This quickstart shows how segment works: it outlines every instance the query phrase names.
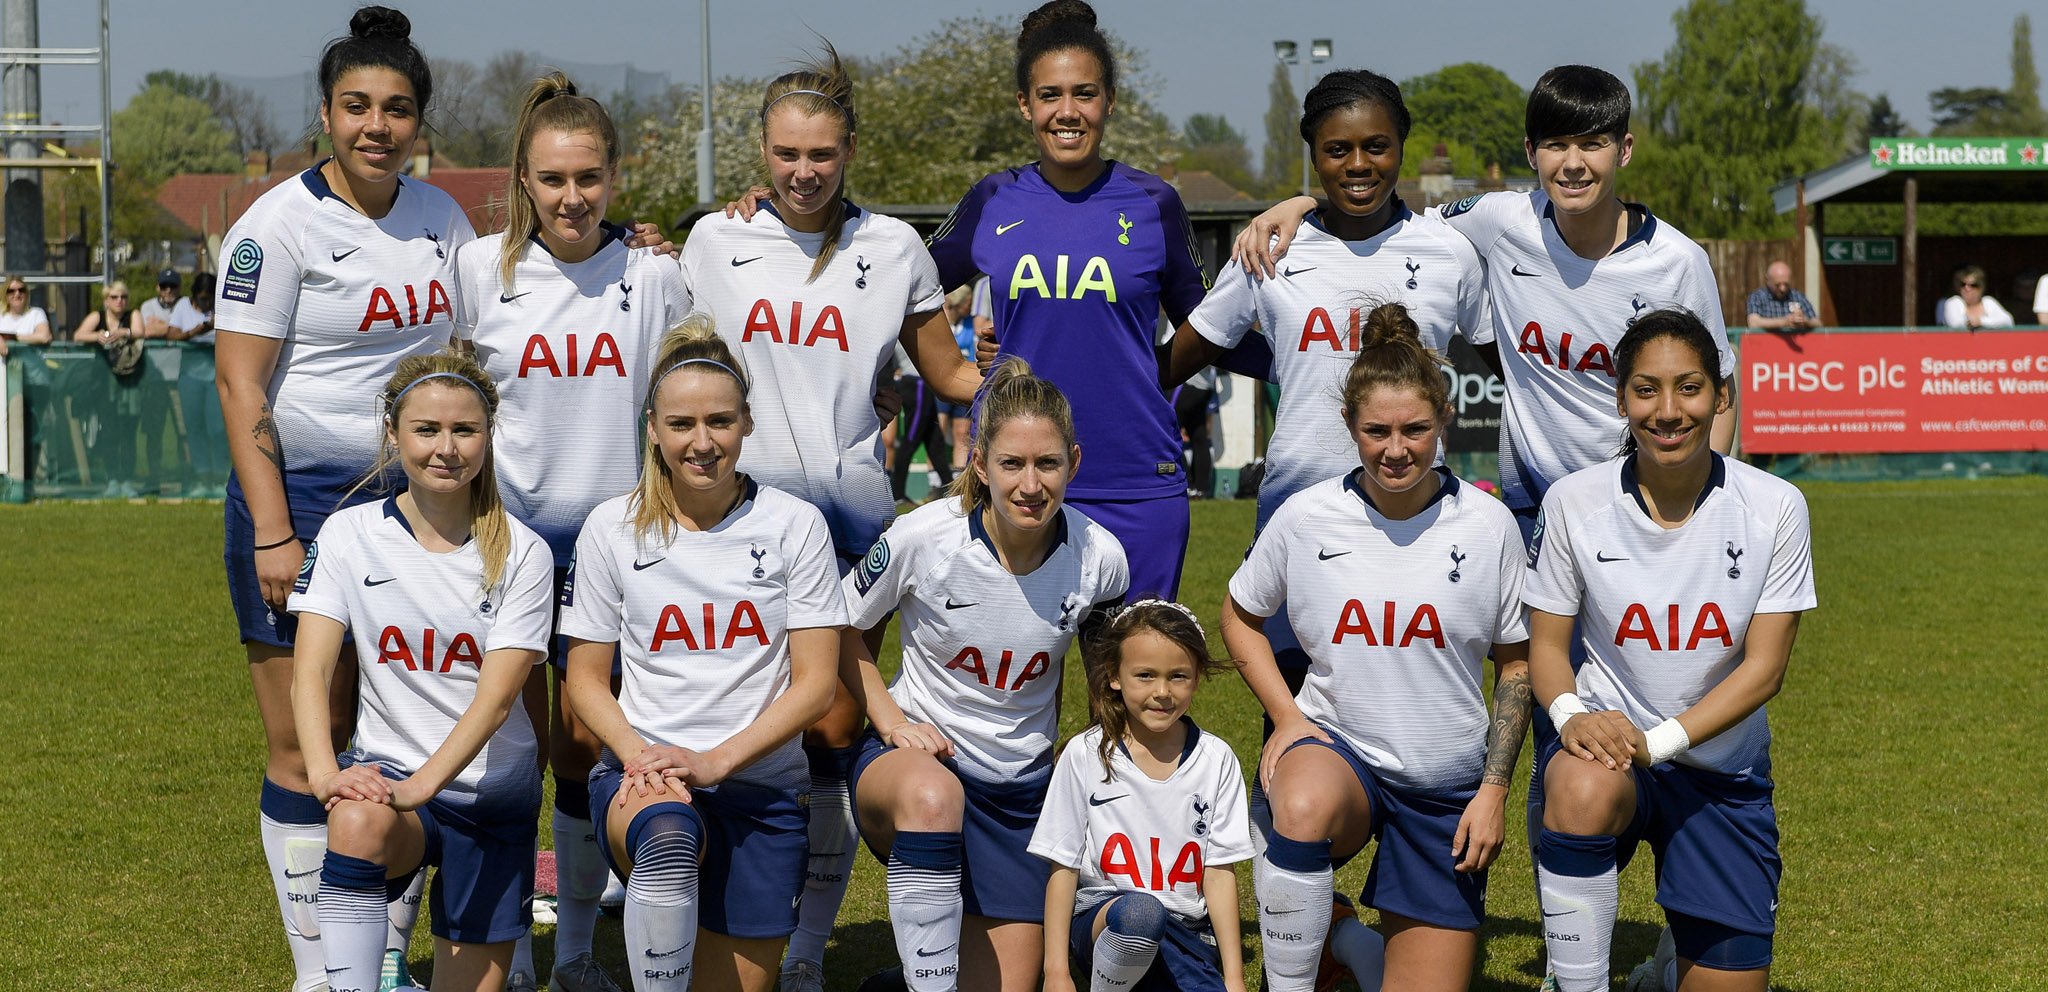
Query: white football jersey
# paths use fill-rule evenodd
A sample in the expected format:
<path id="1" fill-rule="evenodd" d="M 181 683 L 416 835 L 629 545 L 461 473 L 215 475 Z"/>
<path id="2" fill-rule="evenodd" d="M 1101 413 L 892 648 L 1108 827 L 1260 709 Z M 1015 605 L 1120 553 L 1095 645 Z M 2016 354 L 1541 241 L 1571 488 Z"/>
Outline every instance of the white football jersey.
<path id="1" fill-rule="evenodd" d="M 898 519 L 842 582 L 852 625 L 867 630 L 899 610 L 903 659 L 889 694 L 909 719 L 938 727 L 956 747 L 955 769 L 984 782 L 1011 781 L 1044 771 L 1050 763 L 1065 655 L 1081 625 L 1099 605 L 1119 600 L 1128 589 L 1129 567 L 1115 536 L 1071 506 L 1062 506 L 1053 552 L 1030 574 L 1016 576 L 1003 567 L 978 513 L 965 515 L 958 497 L 925 505 Z"/>
<path id="2" fill-rule="evenodd" d="M 396 201 L 383 219 L 368 219 L 334 195 L 317 166 L 265 192 L 227 233 L 216 305 L 216 328 L 281 340 L 280 352 L 266 393 L 285 470 L 286 491 L 296 513 L 322 515 L 332 511 L 341 494 L 373 465 L 382 439 L 380 394 L 402 358 L 437 352 L 449 342 L 454 322 L 455 250 L 475 236 L 467 217 L 447 192 L 401 176 Z"/>
<path id="3" fill-rule="evenodd" d="M 1617 410 L 1617 381 L 1612 352 L 1637 315 L 1678 305 L 1696 314 L 1716 338 L 1722 374 L 1734 375 L 1716 280 L 1703 250 L 1679 231 L 1643 209 L 1639 230 L 1606 258 L 1590 261 L 1574 253 L 1558 232 L 1547 195 L 1540 191 L 1480 194 L 1440 208 L 1444 220 L 1469 239 L 1486 265 L 1491 327 L 1472 336 L 1475 343 L 1497 343 L 1506 391 L 1500 440 L 1500 478 L 1510 508 L 1538 507 L 1548 486 L 1572 472 L 1603 462 L 1619 451 L 1625 425 Z"/>
<path id="4" fill-rule="evenodd" d="M 1442 487 L 1429 507 L 1404 521 L 1381 516 L 1352 474 L 1318 483 L 1284 503 L 1229 583 L 1231 599 L 1254 615 L 1271 617 L 1282 603 L 1312 667 L 1296 699 L 1304 715 L 1343 737 L 1370 767 L 1397 785 L 1432 792 L 1476 786 L 1484 764 L 1488 719 L 1481 669 L 1491 646 L 1528 640 L 1521 602 L 1525 555 L 1514 517 L 1500 501 L 1438 468 Z"/>
<path id="5" fill-rule="evenodd" d="M 1470 243 L 1433 214 L 1415 215 L 1402 206 L 1393 224 L 1371 239 L 1349 243 L 1330 234 L 1313 218 L 1302 226 L 1275 278 L 1258 280 L 1234 261 L 1227 265 L 1188 323 L 1213 345 L 1233 349 L 1256 327 L 1270 339 L 1273 353 L 1272 376 L 1282 392 L 1259 491 L 1259 518 L 1263 523 L 1293 493 L 1359 466 L 1358 449 L 1343 420 L 1342 390 L 1357 351 L 1364 319 L 1376 305 L 1392 302 L 1404 303 L 1419 329 L 1422 345 L 1443 354 L 1461 329 L 1470 337 L 1484 322 L 1484 271 Z"/>
<path id="6" fill-rule="evenodd" d="M 739 508 L 708 532 L 675 529 L 668 541 L 652 528 L 642 540 L 633 525 L 635 493 L 610 499 L 591 511 L 578 542 L 575 565 L 562 604 L 559 632 L 582 640 L 618 643 L 624 666 L 619 702 L 633 729 L 648 741 L 702 751 L 714 748 L 750 725 L 790 685 L 789 630 L 845 627 L 846 611 L 826 526 L 817 510 L 790 495 L 748 480 L 749 492 Z M 802 789 L 810 776 L 798 737 L 733 776 L 735 780 L 781 789 Z"/>
<path id="7" fill-rule="evenodd" d="M 478 361 L 497 382 L 501 400 L 493 435 L 498 480 L 507 508 L 544 537 L 562 568 L 569 564 L 585 517 L 598 503 L 633 489 L 640 466 L 640 409 L 661 336 L 692 309 L 675 259 L 626 247 L 626 231 L 605 224 L 605 243 L 594 256 L 580 263 L 561 263 L 537 239 L 526 243 L 508 288 L 499 274 L 503 233 L 483 237 L 458 251 L 457 338 L 473 341 Z"/>
<path id="8" fill-rule="evenodd" d="M 1528 606 L 1557 615 L 1578 617 L 1586 658 L 1577 675 L 1577 693 L 1594 710 L 1619 710 L 1645 731 L 1687 710 L 1743 661 L 1746 632 L 1754 614 L 1804 611 L 1816 606 L 1806 501 L 1798 489 L 1768 473 L 1717 455 L 1712 475 L 1691 517 L 1680 528 L 1667 530 L 1652 521 L 1641 503 L 1631 458 L 1619 458 L 1572 474 L 1549 489 L 1531 551 L 1532 565 L 1523 595 Z M 1681 754 L 1677 762 L 1726 774 L 1751 773 L 1768 777 L 1770 735 L 1765 709 L 1760 707 L 1743 722 Z"/>
<path id="9" fill-rule="evenodd" d="M 287 608 L 294 614 L 318 614 L 345 624 L 353 635 L 358 661 L 358 715 L 353 747 L 362 757 L 408 775 L 418 770 L 437 750 L 475 699 L 483 656 L 496 650 L 534 650 L 536 664 L 549 648 L 553 605 L 553 564 L 545 544 L 517 519 L 510 520 L 511 543 L 501 580 L 489 591 L 480 587 L 484 563 L 474 540 L 443 554 L 422 548 L 392 497 L 340 510 L 327 518 L 308 552 Z M 539 798 L 538 741 L 524 707 L 513 705 L 504 723 L 463 771 L 441 791 L 438 798 L 465 804 Z"/>
<path id="10" fill-rule="evenodd" d="M 693 226 L 682 253 L 683 276 L 698 309 L 712 313 L 719 331 L 748 367 L 754 428 L 743 451 L 740 468 L 761 481 L 809 501 L 825 513 L 838 551 L 850 560 L 869 548 L 894 516 L 894 500 L 882 461 L 881 428 L 873 403 L 878 378 L 890 363 L 906 317 L 938 311 L 944 300 L 936 269 L 919 236 L 908 224 L 849 204 L 842 237 L 832 260 L 815 281 L 806 281 L 825 236 L 794 231 L 765 205 L 749 223 L 714 212 Z"/>
<path id="11" fill-rule="evenodd" d="M 1154 780 L 1136 766 L 1122 742 L 1113 747 L 1108 781 L 1099 750 L 1104 728 L 1094 725 L 1067 743 L 1059 757 L 1028 852 L 1061 867 L 1078 869 L 1077 907 L 1090 906 L 1126 892 L 1148 892 L 1184 923 L 1204 923 L 1209 911 L 1201 889 L 1204 869 L 1246 861 L 1254 856 L 1242 770 L 1231 746 L 1185 719 L 1189 736 L 1177 768 L 1164 780 Z"/>

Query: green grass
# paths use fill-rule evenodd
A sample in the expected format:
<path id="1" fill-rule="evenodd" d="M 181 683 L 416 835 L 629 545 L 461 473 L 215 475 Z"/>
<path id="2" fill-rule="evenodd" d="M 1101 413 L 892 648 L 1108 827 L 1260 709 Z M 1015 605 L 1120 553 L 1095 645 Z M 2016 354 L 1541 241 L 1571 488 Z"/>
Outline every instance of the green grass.
<path id="1" fill-rule="evenodd" d="M 1786 691 L 1772 706 L 1785 872 L 1774 986 L 1801 992 L 2013 988 L 2038 983 L 2048 917 L 2037 855 L 2048 763 L 2035 737 L 2048 704 L 2037 665 L 2024 653 L 2044 634 L 2040 566 L 2048 554 L 2048 478 L 1809 486 L 1821 607 L 1805 620 Z M 0 724 L 0 982 L 11 988 L 282 989 L 289 968 L 254 829 L 261 738 L 222 583 L 219 505 L 51 504 L 1 508 L 0 670 L 9 696 Z M 1509 846 L 1493 873 L 1479 989 L 1532 988 L 1540 979 L 1540 941 L 1519 808 L 1510 808 Z M 833 989 L 847 989 L 893 957 L 878 864 L 863 855 L 827 960 Z M 1188 603 L 1211 619 L 1250 534 L 1250 503 L 1198 503 L 1185 587 Z M 1258 710 L 1240 683 L 1225 678 L 1203 688 L 1195 715 L 1252 760 L 1258 739 Z M 1626 873 L 1615 960 L 1622 971 L 1648 951 L 1658 926 L 1647 854 Z M 616 923 L 602 923 L 598 941 L 615 967 L 622 957 Z M 1085 710 L 1070 679 L 1065 730 L 1077 731 Z M 1339 875 L 1353 893 L 1363 880 L 1362 858 Z M 551 933 L 543 928 L 537 950 L 546 976 Z M 423 970 L 430 952 L 423 925 L 414 957 Z"/>

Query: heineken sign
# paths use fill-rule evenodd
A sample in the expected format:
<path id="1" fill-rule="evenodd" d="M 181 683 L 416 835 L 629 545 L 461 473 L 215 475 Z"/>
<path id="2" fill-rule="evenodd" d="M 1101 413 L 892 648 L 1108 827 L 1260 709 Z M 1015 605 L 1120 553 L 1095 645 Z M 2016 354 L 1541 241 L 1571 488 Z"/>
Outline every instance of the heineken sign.
<path id="1" fill-rule="evenodd" d="M 1873 138 L 1869 140 L 1871 165 L 1879 169 L 1976 171 L 1985 170 L 2048 170 L 2048 138 L 1991 137 L 1987 138 Z"/>

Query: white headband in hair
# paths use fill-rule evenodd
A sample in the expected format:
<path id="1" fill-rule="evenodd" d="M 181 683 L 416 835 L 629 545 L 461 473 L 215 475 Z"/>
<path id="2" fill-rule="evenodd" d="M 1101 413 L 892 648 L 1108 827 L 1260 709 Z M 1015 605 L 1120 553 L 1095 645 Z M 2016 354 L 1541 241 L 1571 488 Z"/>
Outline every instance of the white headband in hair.
<path id="1" fill-rule="evenodd" d="M 1206 639 L 1206 633 L 1195 613 L 1188 606 L 1169 600 L 1151 598 L 1129 603 L 1115 615 L 1112 622 L 1121 622 L 1134 615 L 1138 609 L 1148 607 L 1162 607 L 1169 608 L 1183 615 L 1196 626 L 1198 632 Z"/>
<path id="2" fill-rule="evenodd" d="M 784 99 L 801 94 L 818 96 L 830 102 L 842 112 L 848 119 L 850 127 L 852 122 L 852 114 L 850 110 L 829 94 L 813 89 L 793 89 L 777 96 L 765 105 L 760 113 L 760 118 L 764 123 L 768 114 L 778 102 Z"/>

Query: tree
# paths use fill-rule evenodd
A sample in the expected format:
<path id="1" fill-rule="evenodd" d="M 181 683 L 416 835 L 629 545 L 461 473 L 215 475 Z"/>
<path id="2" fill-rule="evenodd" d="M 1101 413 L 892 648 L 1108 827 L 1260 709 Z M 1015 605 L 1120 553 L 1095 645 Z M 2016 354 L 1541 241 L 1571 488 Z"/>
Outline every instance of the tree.
<path id="1" fill-rule="evenodd" d="M 1943 87 L 1928 94 L 1935 122 L 1934 133 L 1938 135 L 1987 135 L 2000 133 L 2010 110 L 2010 97 L 2007 91 L 1991 87 Z"/>
<path id="2" fill-rule="evenodd" d="M 155 70 L 144 77 L 142 89 L 161 86 L 201 102 L 212 108 L 215 118 L 232 136 L 237 153 L 246 157 L 251 152 L 273 152 L 287 142 L 272 122 L 268 103 L 253 91 L 224 81 L 214 74 L 199 76 L 168 70 Z"/>
<path id="3" fill-rule="evenodd" d="M 522 49 L 499 52 L 482 68 L 461 60 L 436 60 L 431 63 L 435 81 L 434 103 L 429 112 L 436 152 L 460 164 L 472 166 L 501 166 L 510 164 L 510 137 L 526 92 L 543 67 L 542 56 Z"/>
<path id="4" fill-rule="evenodd" d="M 1797 0 L 1692 0 L 1673 15 L 1678 37 L 1661 61 L 1636 65 L 1638 125 L 1635 164 L 1620 176 L 1623 194 L 1648 202 L 1695 237 L 1762 238 L 1787 234 L 1790 222 L 1776 213 L 1768 190 L 1779 181 L 1837 161 L 1847 135 L 1860 116 L 1842 80 L 1817 78 L 1816 72 L 1841 72 L 1845 60 L 1824 50 L 1820 22 Z"/>
<path id="5" fill-rule="evenodd" d="M 1292 88 L 1290 66 L 1276 60 L 1273 77 L 1269 87 L 1269 106 L 1264 118 L 1266 140 L 1262 160 L 1262 176 L 1267 196 L 1277 196 L 1298 191 L 1306 145 L 1299 133 L 1300 104 Z"/>
<path id="6" fill-rule="evenodd" d="M 2048 129 L 2048 115 L 2044 115 L 2040 94 L 2040 77 L 2035 65 L 2031 39 L 2031 23 L 2028 14 L 2016 15 L 2012 31 L 2013 43 L 2011 58 L 2011 83 L 2008 96 L 2010 120 L 2008 134 L 2036 135 Z"/>
<path id="7" fill-rule="evenodd" d="M 1867 140 L 1871 138 L 1894 137 L 1906 136 L 1910 131 L 1904 119 L 1898 114 L 1888 98 L 1888 94 L 1879 94 L 1870 104 L 1863 129 L 1863 137 Z"/>
<path id="8" fill-rule="evenodd" d="M 1480 170 L 1489 164 L 1499 164 L 1505 171 L 1527 173 L 1523 123 L 1526 91 L 1504 73 L 1490 65 L 1467 62 L 1447 67 L 1400 83 L 1403 97 L 1413 120 L 1415 133 L 1426 132 L 1469 149 L 1481 160 Z"/>
<path id="9" fill-rule="evenodd" d="M 124 170 L 130 175 L 152 186 L 170 176 L 185 173 L 236 172 L 243 161 L 235 149 L 234 136 L 217 121 L 209 105 L 166 84 L 145 87 L 114 115 L 111 126 L 115 156 Z"/>
<path id="10" fill-rule="evenodd" d="M 1251 192 L 1255 187 L 1246 140 L 1221 114 L 1191 114 L 1184 125 L 1182 135 L 1186 149 L 1178 163 L 1182 170 L 1207 170 L 1224 182 L 1242 191 Z"/>

